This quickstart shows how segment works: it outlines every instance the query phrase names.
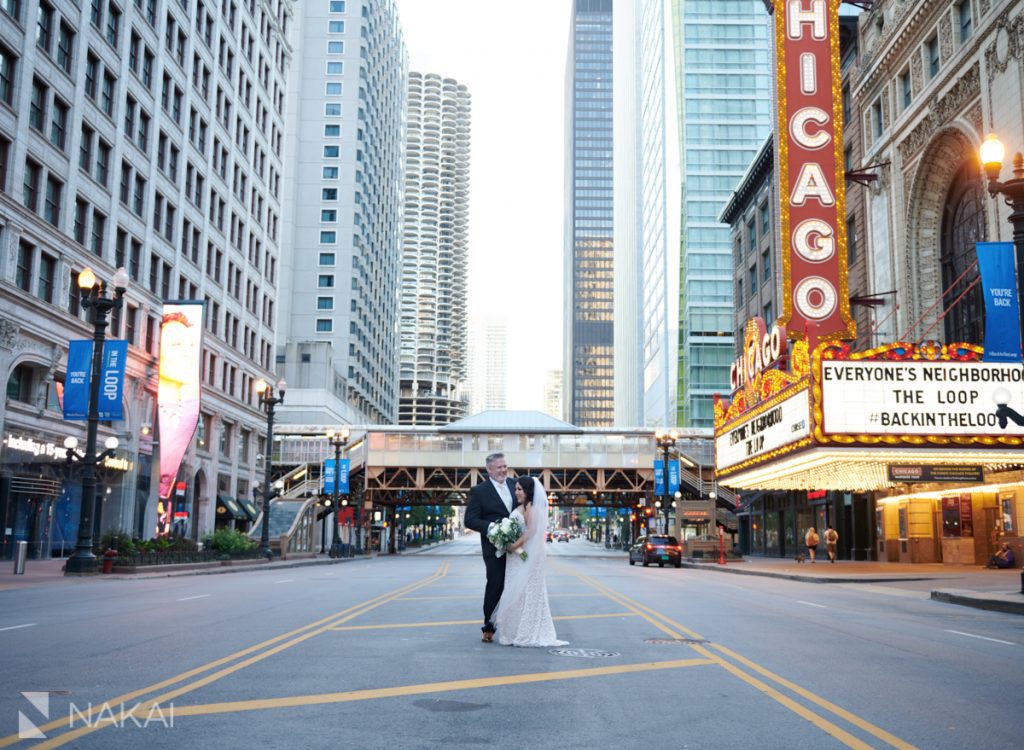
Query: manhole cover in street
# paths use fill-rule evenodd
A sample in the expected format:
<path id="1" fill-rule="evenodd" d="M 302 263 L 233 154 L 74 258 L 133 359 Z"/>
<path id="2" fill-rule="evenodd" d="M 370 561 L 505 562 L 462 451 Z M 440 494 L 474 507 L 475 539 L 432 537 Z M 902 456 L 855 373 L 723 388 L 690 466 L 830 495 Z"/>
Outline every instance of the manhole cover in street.
<path id="1" fill-rule="evenodd" d="M 644 643 L 660 645 L 675 645 L 698 644 L 708 643 L 707 641 L 702 639 L 685 638 L 671 639 L 649 638 L 651 639 L 645 639 Z"/>
<path id="2" fill-rule="evenodd" d="M 556 655 L 562 656 L 586 658 L 606 658 L 620 656 L 619 652 L 612 652 L 595 649 L 579 648 L 559 648 L 550 650 L 549 653 Z"/>

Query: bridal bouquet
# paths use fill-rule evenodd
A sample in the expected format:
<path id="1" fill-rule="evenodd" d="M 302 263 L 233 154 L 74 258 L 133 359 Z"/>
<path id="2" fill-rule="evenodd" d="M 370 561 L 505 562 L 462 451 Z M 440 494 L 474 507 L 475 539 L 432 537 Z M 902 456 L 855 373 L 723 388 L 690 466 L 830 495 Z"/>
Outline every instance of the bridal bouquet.
<path id="1" fill-rule="evenodd" d="M 497 549 L 496 554 L 499 558 L 507 551 L 507 547 L 517 541 L 525 531 L 514 518 L 506 518 L 492 523 L 488 526 L 487 538 Z M 525 561 L 529 555 L 524 551 L 519 551 L 519 557 Z"/>

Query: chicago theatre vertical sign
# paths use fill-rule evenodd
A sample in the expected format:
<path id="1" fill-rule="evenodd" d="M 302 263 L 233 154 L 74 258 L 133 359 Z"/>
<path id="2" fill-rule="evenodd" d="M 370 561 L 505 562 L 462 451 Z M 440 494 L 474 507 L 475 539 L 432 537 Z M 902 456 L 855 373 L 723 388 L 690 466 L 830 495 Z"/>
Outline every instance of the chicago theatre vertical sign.
<path id="1" fill-rule="evenodd" d="M 783 314 L 780 322 L 795 336 L 807 331 L 820 338 L 856 338 L 856 325 L 850 314 L 847 269 L 838 7 L 840 0 L 776 0 L 774 7 L 776 37 L 778 137 L 777 148 L 783 281 Z"/>

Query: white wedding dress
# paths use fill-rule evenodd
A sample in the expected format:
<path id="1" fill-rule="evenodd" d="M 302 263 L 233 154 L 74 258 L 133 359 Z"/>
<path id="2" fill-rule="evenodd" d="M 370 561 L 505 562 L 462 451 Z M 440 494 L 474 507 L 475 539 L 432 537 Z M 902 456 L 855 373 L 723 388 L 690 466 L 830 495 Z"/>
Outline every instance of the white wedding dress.
<path id="1" fill-rule="evenodd" d="M 526 530 L 527 541 L 520 551 L 527 551 L 528 559 L 523 562 L 518 551 L 507 553 L 504 590 L 492 617 L 498 642 L 503 645 L 523 647 L 550 647 L 568 645 L 566 641 L 558 641 L 549 606 L 544 563 L 546 555 L 544 536 L 548 514 L 546 493 L 539 481 L 535 481 L 534 502 L 530 512 L 535 526 Z M 517 507 L 511 515 L 526 529 L 526 523 L 522 511 Z"/>

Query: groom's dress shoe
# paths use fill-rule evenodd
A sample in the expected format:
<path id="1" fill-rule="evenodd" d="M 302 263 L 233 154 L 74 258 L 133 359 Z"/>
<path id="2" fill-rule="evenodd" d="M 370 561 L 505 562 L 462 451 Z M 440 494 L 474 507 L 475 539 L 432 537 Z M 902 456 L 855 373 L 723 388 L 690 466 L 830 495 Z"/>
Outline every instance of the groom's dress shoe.
<path id="1" fill-rule="evenodd" d="M 493 641 L 494 633 L 485 631 L 482 634 L 482 642 L 487 643 L 492 643 Z"/>

